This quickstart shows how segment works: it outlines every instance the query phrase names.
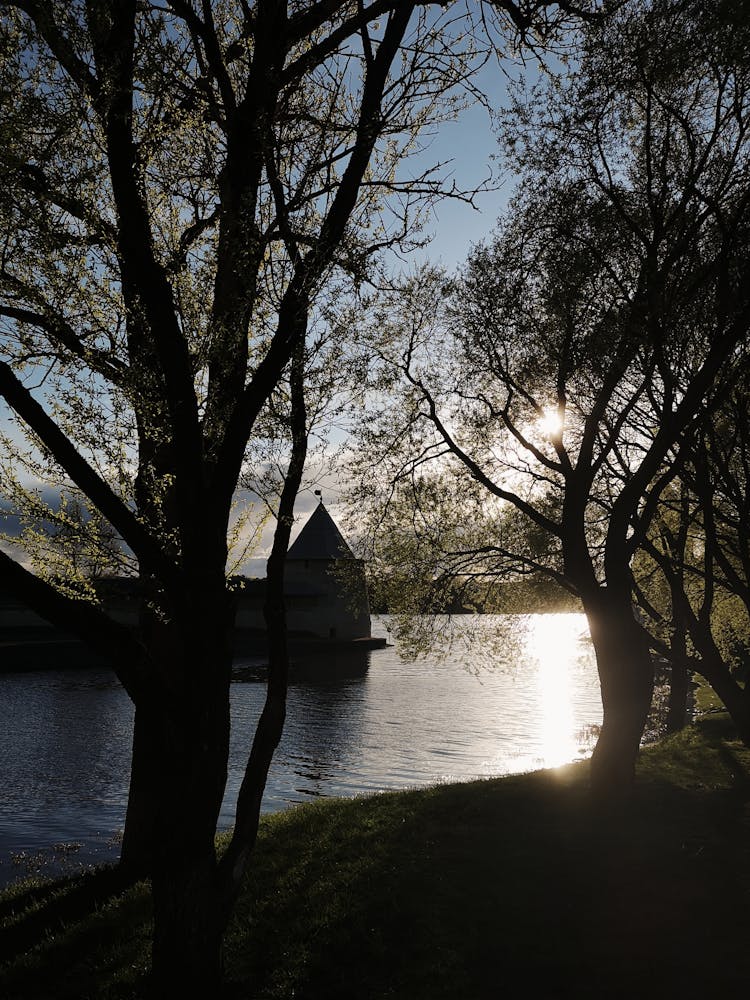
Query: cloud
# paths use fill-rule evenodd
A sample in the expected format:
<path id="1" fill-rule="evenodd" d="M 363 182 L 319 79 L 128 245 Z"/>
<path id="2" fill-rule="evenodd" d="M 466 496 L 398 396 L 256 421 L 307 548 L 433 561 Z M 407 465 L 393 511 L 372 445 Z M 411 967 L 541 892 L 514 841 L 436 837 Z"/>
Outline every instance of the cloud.
<path id="1" fill-rule="evenodd" d="M 231 573 L 262 579 L 266 574 L 266 564 L 272 548 L 275 521 L 270 517 L 258 533 L 258 523 L 267 509 L 255 491 L 246 489 L 238 492 L 234 511 L 230 523 L 230 528 L 237 528 L 238 519 L 244 518 L 246 523 L 239 528 L 234 548 L 235 558 L 240 560 L 235 567 L 230 566 Z M 323 501 L 337 524 L 343 517 L 343 508 L 339 500 L 343 492 L 341 475 L 327 467 L 325 472 L 312 468 L 295 502 L 295 521 L 292 531 L 290 543 L 294 541 L 312 512 L 321 500 L 314 492 L 320 489 Z M 12 539 L 21 536 L 21 521 L 8 500 L 0 497 L 0 529 Z M 61 491 L 40 482 L 27 482 L 26 488 L 36 491 L 43 503 L 53 511 L 59 509 L 61 501 Z M 21 562 L 24 558 L 21 548 L 9 542 L 3 548 Z M 54 526 L 43 520 L 40 526 L 50 529 Z"/>

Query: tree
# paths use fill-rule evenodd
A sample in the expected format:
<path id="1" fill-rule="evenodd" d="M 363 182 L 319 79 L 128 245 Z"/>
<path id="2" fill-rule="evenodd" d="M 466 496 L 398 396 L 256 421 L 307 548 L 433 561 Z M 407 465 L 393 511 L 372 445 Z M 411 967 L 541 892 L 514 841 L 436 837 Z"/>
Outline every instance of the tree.
<path id="1" fill-rule="evenodd" d="M 748 622 L 750 618 L 749 557 L 745 530 L 748 508 L 748 467 L 750 428 L 747 401 L 747 370 L 745 364 L 733 390 L 724 395 L 717 408 L 685 447 L 686 455 L 674 493 L 656 514 L 653 530 L 643 542 L 643 552 L 662 579 L 637 579 L 639 599 L 656 639 L 654 645 L 670 662 L 680 681 L 686 685 L 689 672 L 695 671 L 703 676 L 726 706 L 744 743 L 750 743 L 750 692 L 748 688 Z M 653 591 L 666 590 L 668 599 L 659 601 Z"/>
<path id="2" fill-rule="evenodd" d="M 109 522 L 137 559 L 144 598 L 138 637 L 116 626 L 98 609 L 56 591 L 3 555 L 4 579 L 35 608 L 116 657 L 119 676 L 137 706 L 126 858 L 151 873 L 154 902 L 154 974 L 164 993 L 212 986 L 219 971 L 219 942 L 255 836 L 265 776 L 283 724 L 286 678 L 281 577 L 293 499 L 305 454 L 296 429 L 304 419 L 299 358 L 315 293 L 334 266 L 360 274 L 370 252 L 408 231 L 414 191 L 435 195 L 441 184 L 426 175 L 403 187 L 393 174 L 399 156 L 423 125 L 446 112 L 442 98 L 465 72 L 466 47 L 448 53 L 440 20 L 410 4 L 335 4 L 285 5 L 87 3 L 71 4 L 4 3 L 4 89 L 8 97 L 3 156 L 9 182 L 3 193 L 2 315 L 6 321 L 0 392 L 34 436 L 41 460 L 58 466 Z M 267 615 L 271 640 L 268 698 L 251 750 L 231 844 L 221 860 L 215 855 L 214 834 L 226 776 L 232 603 L 225 576 L 229 511 L 250 434 L 267 400 L 290 364 L 295 395 L 294 448 L 270 564 Z M 107 466 L 107 409 L 130 428 L 116 464 Z M 45 387 L 56 392 L 56 407 L 22 380 L 23 365 L 34 374 L 48 365 Z M 389 186 L 402 194 L 403 206 L 390 220 L 381 198 Z"/>
<path id="3" fill-rule="evenodd" d="M 133 0 L 3 0 L 0 40 L 3 101 L 0 282 L 0 392 L 18 425 L 5 446 L 17 453 L 23 431 L 31 438 L 30 463 L 76 492 L 105 519 L 137 562 L 142 601 L 138 634 L 117 625 L 96 604 L 57 590 L 4 551 L 0 555 L 3 583 L 37 611 L 109 655 L 136 707 L 130 801 L 123 854 L 135 871 L 151 873 L 154 908 L 153 971 L 157 993 L 212 992 L 219 974 L 221 937 L 255 837 L 264 782 L 284 721 L 287 664 L 282 583 L 293 501 L 305 456 L 304 347 L 316 297 L 334 272 L 361 284 L 379 252 L 395 243 L 410 244 L 415 214 L 446 192 L 437 167 L 403 178 L 397 168 L 424 129 L 452 113 L 472 66 L 473 39 L 442 5 L 331 0 L 306 3 L 175 0 L 163 5 Z M 226 578 L 227 530 L 247 445 L 273 392 L 286 377 L 290 386 L 291 449 L 268 572 L 269 679 L 266 703 L 252 743 L 229 848 L 217 859 L 213 837 L 226 780 L 233 603 Z M 528 35 L 576 12 L 575 4 L 497 2 L 498 20 Z"/>
<path id="4" fill-rule="evenodd" d="M 665 489 L 649 530 L 633 560 L 634 597 L 640 612 L 640 621 L 648 630 L 652 645 L 669 669 L 668 692 L 664 728 L 667 733 L 679 732 L 688 723 L 690 685 L 692 676 L 688 648 L 688 632 L 681 596 L 691 584 L 685 569 L 694 540 L 694 524 L 688 495 L 683 483 L 679 482 Z M 676 570 L 671 578 L 659 570 L 659 561 L 665 557 Z"/>
<path id="5" fill-rule="evenodd" d="M 528 568 L 545 572 L 578 595 L 587 613 L 601 681 L 604 721 L 591 763 L 593 787 L 605 795 L 629 787 L 654 685 L 649 637 L 633 612 L 632 561 L 684 456 L 682 446 L 730 388 L 738 370 L 726 360 L 743 355 L 750 318 L 746 244 L 749 201 L 747 131 L 750 115 L 747 62 L 740 44 L 723 47 L 728 24 L 745 31 L 736 5 L 708 10 L 703 4 L 660 2 L 632 4 L 588 31 L 584 56 L 575 71 L 517 106 L 501 124 L 506 141 L 527 172 L 515 205 L 491 245 L 477 248 L 456 282 L 427 271 L 386 302 L 374 321 L 377 387 L 395 400 L 379 421 L 369 413 L 361 449 L 371 476 L 358 500 L 369 503 L 380 526 L 384 505 L 424 553 L 424 538 L 435 539 L 442 563 L 473 564 L 479 576 Z M 506 512 L 511 505 L 526 519 L 532 540 L 519 543 Z"/>

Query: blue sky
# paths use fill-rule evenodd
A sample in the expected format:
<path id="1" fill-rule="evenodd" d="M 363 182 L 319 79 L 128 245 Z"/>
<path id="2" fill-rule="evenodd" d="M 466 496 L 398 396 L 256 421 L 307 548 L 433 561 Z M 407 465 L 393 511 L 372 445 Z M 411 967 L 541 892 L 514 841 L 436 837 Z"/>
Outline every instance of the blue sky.
<path id="1" fill-rule="evenodd" d="M 446 200 L 438 205 L 431 225 L 426 228 L 434 237 L 428 246 L 401 260 L 403 268 L 412 267 L 423 261 L 430 261 L 452 270 L 460 266 L 466 258 L 473 244 L 489 236 L 513 189 L 513 179 L 509 177 L 501 185 L 496 175 L 493 186 L 498 188 L 476 196 L 476 209 L 460 201 Z M 491 162 L 498 149 L 487 110 L 478 103 L 466 109 L 456 121 L 445 124 L 421 157 L 410 162 L 415 173 L 421 165 L 427 167 L 438 161 L 452 161 L 446 169 L 459 187 L 470 188 L 478 186 L 487 178 L 490 168 L 495 175 L 500 174 L 499 165 Z M 483 70 L 481 76 L 484 91 L 499 105 L 505 97 L 505 80 L 496 64 L 490 63 Z M 295 506 L 296 520 L 292 537 L 297 534 L 318 502 L 313 488 L 301 491 Z M 340 485 L 335 477 L 326 477 L 321 484 L 324 502 L 336 520 L 342 512 L 339 505 Z M 260 553 L 245 564 L 244 572 L 250 575 L 264 575 L 266 559 Z M 268 529 L 264 534 L 260 552 L 264 552 L 271 542 L 271 533 Z"/>
<path id="2" fill-rule="evenodd" d="M 444 124 L 423 157 L 424 165 L 428 166 L 436 161 L 452 161 L 447 169 L 460 188 L 478 187 L 487 177 L 491 168 L 494 175 L 493 186 L 500 188 L 475 196 L 476 209 L 456 200 L 445 200 L 438 206 L 430 229 L 435 234 L 432 242 L 419 254 L 419 258 L 442 264 L 451 270 L 464 261 L 472 245 L 488 235 L 506 204 L 513 185 L 509 177 L 501 184 L 499 165 L 491 162 L 498 149 L 487 110 L 478 103 L 465 110 L 456 121 Z M 506 95 L 506 81 L 494 59 L 484 67 L 478 78 L 478 83 L 496 107 L 502 106 Z"/>
<path id="3" fill-rule="evenodd" d="M 491 161 L 498 148 L 492 132 L 490 117 L 486 109 L 478 103 L 464 110 L 456 121 L 444 124 L 423 154 L 410 162 L 410 171 L 417 172 L 439 161 L 447 162 L 443 173 L 459 187 L 467 189 L 478 186 L 488 178 L 491 168 L 496 189 L 477 195 L 475 200 L 476 208 L 456 200 L 445 200 L 438 205 L 426 231 L 434 237 L 428 246 L 403 260 L 401 266 L 410 268 L 425 260 L 441 264 L 451 270 L 461 265 L 474 243 L 488 236 L 505 206 L 513 185 L 512 178 L 500 185 L 498 164 Z M 496 107 L 504 102 L 506 81 L 496 62 L 491 60 L 481 72 L 479 80 L 481 87 Z M 295 527 L 295 534 L 317 501 L 311 489 L 300 495 L 297 506 L 299 519 Z M 328 489 L 324 488 L 324 500 L 335 510 L 339 492 L 331 482 Z M 245 572 L 262 574 L 265 568 L 265 560 L 262 556 L 246 566 Z M 9 414 L 4 402 L 0 399 L 0 423 L 7 432 Z"/>

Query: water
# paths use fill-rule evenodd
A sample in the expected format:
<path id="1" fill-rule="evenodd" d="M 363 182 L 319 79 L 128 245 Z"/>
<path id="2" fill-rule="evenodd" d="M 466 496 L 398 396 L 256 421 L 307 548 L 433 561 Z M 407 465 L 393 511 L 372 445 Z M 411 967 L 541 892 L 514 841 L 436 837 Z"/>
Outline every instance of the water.
<path id="1" fill-rule="evenodd" d="M 523 771 L 562 763 L 589 754 L 601 719 L 601 704 L 593 654 L 583 615 L 488 616 L 465 621 L 474 630 L 443 659 L 437 656 L 403 662 L 394 647 L 362 654 L 360 662 L 347 661 L 329 680 L 310 679 L 314 664 L 299 662 L 296 682 L 290 688 L 286 728 L 268 782 L 263 809 L 272 812 L 317 796 L 344 796 Z M 4 724 L 0 737 L 0 885 L 46 865 L 52 870 L 116 859 L 126 805 L 133 709 L 112 673 L 95 670 L 0 674 L 0 703 Z M 265 690 L 261 683 L 245 682 L 232 684 L 232 739 L 228 787 L 221 818 L 222 826 L 231 826 L 233 808 Z M 386 635 L 386 620 L 373 623 L 373 634 Z M 252 668 L 252 660 L 237 665 Z"/>

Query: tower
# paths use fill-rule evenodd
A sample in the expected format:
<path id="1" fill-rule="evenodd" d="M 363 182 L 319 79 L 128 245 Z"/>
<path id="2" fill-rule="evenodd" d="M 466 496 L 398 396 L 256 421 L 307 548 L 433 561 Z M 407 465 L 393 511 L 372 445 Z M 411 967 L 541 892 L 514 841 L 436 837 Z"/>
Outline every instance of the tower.
<path id="1" fill-rule="evenodd" d="M 371 624 L 363 561 L 355 557 L 321 500 L 290 547 L 287 556 L 285 572 L 285 591 L 287 598 L 289 633 L 309 633 L 318 638 L 345 642 L 370 637 Z"/>

